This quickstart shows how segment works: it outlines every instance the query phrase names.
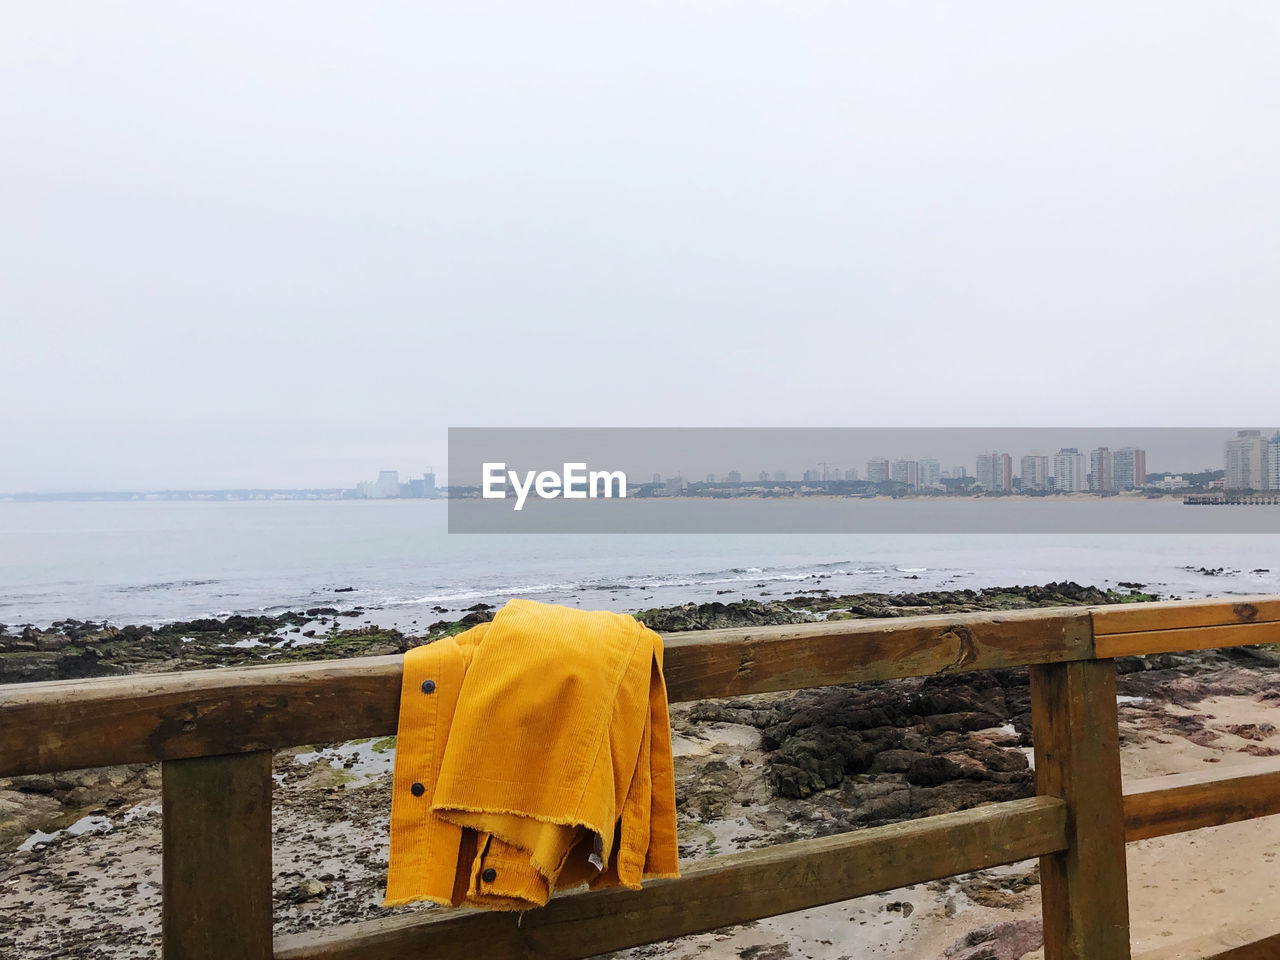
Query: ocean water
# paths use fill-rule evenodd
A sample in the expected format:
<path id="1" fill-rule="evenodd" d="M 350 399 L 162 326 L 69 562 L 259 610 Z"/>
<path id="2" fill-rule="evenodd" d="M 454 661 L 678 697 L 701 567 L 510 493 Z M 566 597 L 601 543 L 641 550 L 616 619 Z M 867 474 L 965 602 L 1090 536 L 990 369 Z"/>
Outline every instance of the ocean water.
<path id="1" fill-rule="evenodd" d="M 828 587 L 833 593 L 972 588 L 1069 580 L 1102 586 L 1135 580 L 1165 595 L 1186 597 L 1280 592 L 1280 536 L 1269 534 L 839 535 L 807 534 L 450 535 L 442 501 L 301 501 L 0 503 L 0 623 L 44 625 L 63 618 L 106 620 L 117 625 L 328 606 L 364 606 L 373 622 L 414 629 L 480 602 L 498 605 L 514 595 L 621 611 L 711 599 L 732 600 Z"/>

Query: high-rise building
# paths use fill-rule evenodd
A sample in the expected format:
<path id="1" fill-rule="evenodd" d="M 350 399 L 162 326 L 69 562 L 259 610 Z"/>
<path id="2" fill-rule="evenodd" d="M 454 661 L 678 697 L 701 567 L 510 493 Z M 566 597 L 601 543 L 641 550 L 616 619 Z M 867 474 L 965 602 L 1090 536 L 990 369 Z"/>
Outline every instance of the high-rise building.
<path id="1" fill-rule="evenodd" d="M 1078 492 L 1086 489 L 1086 476 L 1084 458 L 1077 448 L 1061 448 L 1053 458 L 1053 489 L 1057 492 Z"/>
<path id="2" fill-rule="evenodd" d="M 766 471 L 761 471 L 758 477 L 759 481 L 764 482 L 770 482 L 770 474 Z"/>
<path id="3" fill-rule="evenodd" d="M 1013 463 L 1011 455 L 1007 453 L 998 453 L 996 457 L 993 475 L 1000 485 L 1000 489 L 1006 492 L 1010 492 L 1014 489 L 1013 482 Z"/>
<path id="4" fill-rule="evenodd" d="M 736 470 L 730 470 L 727 476 L 727 481 L 730 483 L 740 483 L 742 479 L 742 476 L 740 472 Z"/>
<path id="5" fill-rule="evenodd" d="M 373 497 L 378 498 L 394 498 L 399 496 L 400 486 L 397 470 L 381 470 L 374 484 Z"/>
<path id="6" fill-rule="evenodd" d="M 1012 458 L 1009 454 L 992 451 L 982 454 L 977 458 L 975 475 L 979 486 L 990 492 L 1010 492 L 1013 488 Z"/>
<path id="7" fill-rule="evenodd" d="M 993 476 L 993 468 L 990 454 L 984 454 L 978 456 L 976 463 L 976 471 L 975 473 L 977 485 L 985 489 L 991 489 L 994 483 Z"/>
<path id="8" fill-rule="evenodd" d="M 939 460 L 931 458 L 925 458 L 918 461 L 920 486 L 926 488 L 933 488 L 942 486 L 940 482 L 942 473 Z"/>
<path id="9" fill-rule="evenodd" d="M 1280 490 L 1280 431 L 1277 431 L 1268 444 L 1267 479 L 1267 490 Z"/>
<path id="10" fill-rule="evenodd" d="M 869 459 L 866 464 L 867 480 L 872 483 L 880 483 L 887 482 L 890 478 L 890 466 L 889 461 L 885 458 L 880 457 Z"/>
<path id="11" fill-rule="evenodd" d="M 916 460 L 898 459 L 892 464 L 892 479 L 896 482 L 904 483 L 909 490 L 916 490 L 920 487 L 919 478 L 919 464 Z"/>
<path id="12" fill-rule="evenodd" d="M 436 497 L 435 476 L 434 472 L 428 472 L 420 478 L 412 478 L 405 484 L 401 485 L 401 496 L 412 498 L 432 498 Z"/>
<path id="13" fill-rule="evenodd" d="M 844 471 L 844 480 L 847 482 L 856 482 L 858 479 L 858 471 L 854 468 L 849 468 Z"/>
<path id="14" fill-rule="evenodd" d="M 1044 492 L 1050 490 L 1050 467 L 1048 455 L 1026 455 L 1021 457 L 1020 466 L 1021 488 L 1023 492 Z"/>
<path id="15" fill-rule="evenodd" d="M 1089 486 L 1091 491 L 1101 493 L 1114 492 L 1116 488 L 1114 465 L 1114 458 L 1111 450 L 1107 447 L 1099 447 L 1091 451 L 1090 458 Z"/>
<path id="16" fill-rule="evenodd" d="M 786 472 L 780 470 L 774 472 L 773 477 L 774 482 L 786 482 L 787 478 Z"/>
<path id="17" fill-rule="evenodd" d="M 1146 455 L 1145 450 L 1133 447 L 1124 447 L 1115 451 L 1113 456 L 1115 488 L 1122 491 L 1144 488 L 1146 484 Z"/>
<path id="18" fill-rule="evenodd" d="M 803 471 L 802 478 L 803 482 L 816 482 L 822 479 L 820 472 L 815 469 L 808 469 Z"/>
<path id="19" fill-rule="evenodd" d="M 1268 445 L 1260 430 L 1240 430 L 1235 437 L 1225 442 L 1225 467 L 1224 488 L 1230 490 L 1266 490 Z"/>

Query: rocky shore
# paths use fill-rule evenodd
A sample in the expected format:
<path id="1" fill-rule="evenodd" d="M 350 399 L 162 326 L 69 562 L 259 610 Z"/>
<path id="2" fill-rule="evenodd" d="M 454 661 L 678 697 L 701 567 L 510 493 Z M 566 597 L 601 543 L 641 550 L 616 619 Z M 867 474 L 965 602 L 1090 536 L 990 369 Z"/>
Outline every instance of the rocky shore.
<path id="1" fill-rule="evenodd" d="M 1008 670 L 746 697 L 677 706 L 672 713 L 682 858 L 687 859 L 950 811 L 1031 794 L 1029 690 L 1025 670 Z M 158 957 L 159 855 L 158 769 L 122 767 L 0 781 L 0 956 L 15 957 Z M 770 960 L 880 956 L 959 958 L 1035 956 L 1039 945 L 1036 868 L 1023 864 L 632 951 L 624 955 Z M 393 739 L 282 750 L 275 759 L 276 933 L 381 916 Z M 70 622 L 0 635 L 0 653 L 8 682 L 397 652 L 490 618 L 493 610 L 476 605 L 414 637 L 361 625 L 358 611 L 310 610 L 278 617 L 195 621 L 152 630 Z M 1280 706 L 1275 680 L 1280 658 L 1267 649 L 1244 649 L 1129 659 L 1119 662 L 1124 763 L 1139 773 L 1175 772 L 1180 766 L 1280 755 L 1280 735 L 1268 720 Z M 835 596 L 821 589 L 731 603 L 688 605 L 636 614 L 661 631 L 834 619 L 1150 600 L 1137 583 L 1115 592 L 1067 583 L 973 591 Z"/>
<path id="2" fill-rule="evenodd" d="M 94 621 L 62 620 L 46 627 L 0 625 L 0 684 L 282 662 L 310 661 L 398 653 L 493 618 L 494 607 L 479 603 L 459 609 L 432 608 L 437 615 L 453 614 L 453 619 L 440 619 L 414 634 L 375 625 L 363 608 L 318 607 L 272 615 L 239 615 L 175 622 L 160 626 L 136 625 L 117 626 Z M 1154 598 L 1134 584 L 1117 592 L 1063 583 L 1036 586 L 894 594 L 869 593 L 835 596 L 825 588 L 802 589 L 774 595 L 764 590 L 759 600 L 695 604 L 641 611 L 636 616 L 661 633 L 735 626 L 794 623 L 825 619 L 872 618 L 1080 604 L 1127 602 Z"/>

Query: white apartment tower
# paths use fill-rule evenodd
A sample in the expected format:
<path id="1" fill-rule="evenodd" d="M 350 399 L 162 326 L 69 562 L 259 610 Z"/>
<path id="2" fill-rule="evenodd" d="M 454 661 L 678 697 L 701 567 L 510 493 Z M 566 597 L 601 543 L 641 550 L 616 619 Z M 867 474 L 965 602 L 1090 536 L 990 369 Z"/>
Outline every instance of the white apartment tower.
<path id="1" fill-rule="evenodd" d="M 1114 458 L 1111 450 L 1107 447 L 1099 447 L 1090 452 L 1090 462 L 1089 485 L 1092 491 L 1102 493 L 1116 491 L 1116 486 L 1114 464 Z"/>
<path id="2" fill-rule="evenodd" d="M 867 480 L 872 483 L 881 483 L 890 480 L 890 464 L 887 459 L 882 457 L 869 459 L 866 464 Z"/>
<path id="3" fill-rule="evenodd" d="M 938 460 L 930 458 L 918 460 L 919 466 L 919 479 L 921 487 L 932 488 L 941 486 L 941 468 Z"/>
<path id="4" fill-rule="evenodd" d="M 1277 431 L 1268 444 L 1267 477 L 1267 490 L 1280 490 L 1280 431 Z"/>
<path id="5" fill-rule="evenodd" d="M 1077 448 L 1061 448 L 1053 458 L 1053 487 L 1056 492 L 1078 492 L 1086 489 L 1086 478 L 1084 458 Z"/>
<path id="6" fill-rule="evenodd" d="M 920 485 L 919 478 L 919 464 L 916 460 L 898 459 L 892 464 L 892 479 L 896 482 L 904 483 L 909 490 L 918 490 Z"/>
<path id="7" fill-rule="evenodd" d="M 1225 442 L 1225 488 L 1229 490 L 1266 490 L 1268 445 L 1260 430 L 1240 430 L 1235 437 Z"/>
<path id="8" fill-rule="evenodd" d="M 976 472 L 977 484 L 989 492 L 1008 492 L 1012 490 L 1012 459 L 1009 454 L 992 451 L 978 456 L 976 464 Z"/>
<path id="9" fill-rule="evenodd" d="M 398 471 L 394 470 L 381 470 L 374 484 L 373 498 L 394 498 L 399 496 L 400 490 Z"/>
<path id="10" fill-rule="evenodd" d="M 1048 456 L 1042 455 L 1026 455 L 1021 457 L 1020 464 L 1021 488 L 1023 492 L 1041 492 L 1050 490 L 1050 464 Z"/>
<path id="11" fill-rule="evenodd" d="M 1146 484 L 1146 457 L 1145 450 L 1133 447 L 1125 447 L 1115 451 L 1113 456 L 1114 464 L 1114 473 L 1116 489 L 1124 491 L 1143 488 Z"/>

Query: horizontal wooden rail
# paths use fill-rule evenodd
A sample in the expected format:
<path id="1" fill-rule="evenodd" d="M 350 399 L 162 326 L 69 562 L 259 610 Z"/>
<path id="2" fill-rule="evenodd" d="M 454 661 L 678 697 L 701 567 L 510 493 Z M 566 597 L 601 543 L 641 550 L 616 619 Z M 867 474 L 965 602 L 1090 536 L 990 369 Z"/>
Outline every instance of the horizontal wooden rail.
<path id="1" fill-rule="evenodd" d="M 1093 608 L 1092 613 L 1096 656 L 1101 657 L 1154 654 L 1221 647 L 1280 642 L 1280 600 L 1275 597 L 1246 597 L 1228 601 L 1218 600 L 1177 601 L 1146 604 L 1126 604 Z"/>
<path id="2" fill-rule="evenodd" d="M 390 656 L 320 662 L 0 686 L 0 777 L 127 763 L 143 763 L 388 735 L 396 733 L 402 657 Z M 1085 659 L 1092 655 L 1088 609 L 1068 608 L 879 620 L 868 620 L 710 631 L 664 637 L 668 695 L 672 702 L 903 677 Z"/>
<path id="3" fill-rule="evenodd" d="M 716 630 L 667 637 L 666 677 L 670 699 L 674 702 L 823 686 L 1087 659 L 1093 656 L 1090 614 L 1088 608 L 1047 608 L 991 613 L 829 622 L 775 627 Z"/>
<path id="4" fill-rule="evenodd" d="M 435 960 L 474 960 L 478 956 L 500 960 L 535 957 L 571 960 L 790 912 L 1057 852 L 1066 844 L 1066 804 L 1057 798 L 1037 797 L 816 839 L 799 841 L 708 859 L 687 867 L 681 879 L 647 882 L 643 891 L 611 890 L 557 897 L 541 909 L 517 915 L 464 911 L 429 911 L 346 925 L 278 939 L 275 960 L 388 960 L 411 956 L 428 956 Z"/>
<path id="5" fill-rule="evenodd" d="M 1138 632 L 1114 635 L 1099 635 L 1096 639 L 1097 657 L 1113 657 L 1155 654 L 1238 646 L 1280 643 L 1280 622 L 1263 622 Z"/>
<path id="6" fill-rule="evenodd" d="M 829 685 L 1176 650 L 1280 641 L 1280 598 L 1259 597 L 1224 601 L 1184 601 L 820 623 L 707 631 L 665 637 L 669 699 L 675 702 Z M 401 658 L 395 656 L 0 686 L 0 777 L 126 763 L 143 763 L 393 734 L 397 721 Z"/>
<path id="7" fill-rule="evenodd" d="M 1130 842 L 1268 816 L 1280 813 L 1280 761 L 1269 760 L 1248 764 L 1250 772 L 1215 779 L 1210 773 L 1184 774 L 1146 779 L 1131 785 L 1124 795 L 1125 839 Z"/>
<path id="8" fill-rule="evenodd" d="M 0 729 L 0 777 L 128 763 L 145 763 L 394 734 L 396 728 L 402 657 L 386 656 L 289 665 L 274 665 L 0 686 L 0 713 L 6 721 Z"/>
<path id="9" fill-rule="evenodd" d="M 1129 603 L 1091 607 L 1094 629 L 1097 636 L 1174 629 L 1280 621 L 1280 598 L 1271 594 L 1224 599 L 1219 598 L 1143 603 Z"/>

